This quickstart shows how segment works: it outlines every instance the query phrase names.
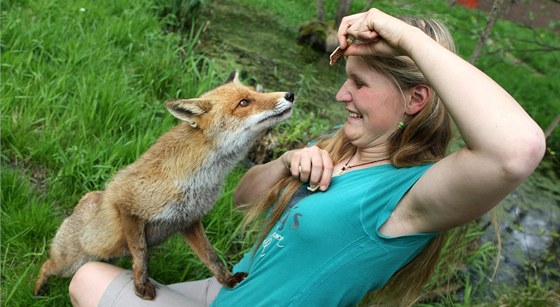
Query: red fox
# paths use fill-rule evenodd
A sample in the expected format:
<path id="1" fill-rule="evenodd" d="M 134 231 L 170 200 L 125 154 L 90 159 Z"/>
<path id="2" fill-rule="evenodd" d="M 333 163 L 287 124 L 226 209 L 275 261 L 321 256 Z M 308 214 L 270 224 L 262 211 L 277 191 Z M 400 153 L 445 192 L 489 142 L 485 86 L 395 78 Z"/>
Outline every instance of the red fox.
<path id="1" fill-rule="evenodd" d="M 295 94 L 288 92 L 261 93 L 241 84 L 236 72 L 225 84 L 210 91 L 198 98 L 170 100 L 165 103 L 166 108 L 177 118 L 184 121 L 164 134 L 135 162 L 119 171 L 107 185 L 105 190 L 89 192 L 83 196 L 70 216 L 64 220 L 57 232 L 51 246 L 48 260 L 42 265 L 34 292 L 38 296 L 50 275 L 69 277 L 82 265 L 88 261 L 107 260 L 128 255 L 132 255 L 135 292 L 141 298 L 151 300 L 156 296 L 154 285 L 148 280 L 148 247 L 161 243 L 174 233 L 180 232 L 194 251 L 220 283 L 227 287 L 233 287 L 246 277 L 246 273 L 231 274 L 220 261 L 206 235 L 201 221 L 203 216 L 212 208 L 220 193 L 226 174 L 247 152 L 253 142 L 262 131 L 290 117 Z"/>

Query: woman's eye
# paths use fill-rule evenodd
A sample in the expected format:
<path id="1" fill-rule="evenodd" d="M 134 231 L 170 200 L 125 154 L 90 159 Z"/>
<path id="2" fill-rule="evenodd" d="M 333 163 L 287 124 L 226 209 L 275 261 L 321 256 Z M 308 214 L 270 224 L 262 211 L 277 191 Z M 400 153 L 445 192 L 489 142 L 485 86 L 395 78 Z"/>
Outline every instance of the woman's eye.
<path id="1" fill-rule="evenodd" d="M 355 83 L 357 88 L 361 88 L 366 85 L 360 81 L 356 80 Z"/>
<path id="2" fill-rule="evenodd" d="M 243 99 L 239 102 L 238 106 L 239 105 L 241 107 L 245 107 L 249 106 L 251 102 L 249 100 Z"/>

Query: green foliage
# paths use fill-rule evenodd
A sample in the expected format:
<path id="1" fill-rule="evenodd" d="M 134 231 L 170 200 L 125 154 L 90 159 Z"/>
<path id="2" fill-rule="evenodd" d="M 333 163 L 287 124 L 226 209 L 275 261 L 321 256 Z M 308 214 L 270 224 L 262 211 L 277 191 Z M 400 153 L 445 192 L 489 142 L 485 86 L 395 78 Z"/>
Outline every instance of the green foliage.
<path id="1" fill-rule="evenodd" d="M 257 10 L 270 12 L 274 12 L 274 14 L 283 20 L 286 24 L 297 27 L 303 23 L 310 20 L 315 19 L 315 5 L 308 1 L 291 0 L 279 1 L 257 0 L 242 0 L 238 2 L 251 7 Z M 334 1 L 327 1 L 326 5 L 328 5 L 332 8 L 335 4 Z M 330 9 L 327 11 L 333 12 L 336 10 Z"/>
<path id="2" fill-rule="evenodd" d="M 38 196 L 36 188 L 30 184 L 29 178 L 13 170 L 3 169 L 1 173 L 1 186 L 2 190 L 1 209 L 2 222 L 1 227 L 2 240 L 1 244 L 2 292 L 2 303 L 6 306 L 15 306 L 26 305 L 31 306 L 35 303 L 31 299 L 35 278 L 47 249 L 48 240 L 45 234 L 53 234 L 61 221 L 61 212 L 44 203 L 44 198 Z M 66 290 L 64 286 L 59 287 L 54 279 L 51 300 L 64 298 Z"/>
<path id="3" fill-rule="evenodd" d="M 183 0 L 174 0 L 170 1 L 166 0 L 156 0 L 155 7 L 158 14 L 163 21 L 165 29 L 171 31 L 178 31 L 182 33 L 188 32 L 193 26 L 197 15 L 204 4 L 204 1 L 200 0 L 191 0 L 187 1 Z"/>
<path id="4" fill-rule="evenodd" d="M 541 265 L 540 263 L 527 263 L 527 268 L 530 270 L 524 276 L 525 280 L 520 278 L 516 280 L 512 284 L 507 287 L 500 287 L 494 290 L 494 296 L 498 298 L 496 305 L 499 306 L 522 306 L 539 307 L 556 306 L 560 300 L 560 293 L 548 290 L 557 286 L 557 282 L 559 276 L 557 271 L 549 280 L 543 278 L 541 273 L 532 270 L 534 268 Z"/>

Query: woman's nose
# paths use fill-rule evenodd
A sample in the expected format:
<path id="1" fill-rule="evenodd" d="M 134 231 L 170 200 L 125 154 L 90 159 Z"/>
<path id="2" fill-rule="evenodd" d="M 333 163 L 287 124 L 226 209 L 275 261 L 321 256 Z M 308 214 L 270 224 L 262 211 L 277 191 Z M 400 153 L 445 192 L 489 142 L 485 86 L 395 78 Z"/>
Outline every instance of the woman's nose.
<path id="1" fill-rule="evenodd" d="M 347 88 L 347 83 L 349 82 L 345 82 L 341 87 L 337 93 L 335 97 L 338 102 L 349 102 L 351 99 L 351 95 Z"/>

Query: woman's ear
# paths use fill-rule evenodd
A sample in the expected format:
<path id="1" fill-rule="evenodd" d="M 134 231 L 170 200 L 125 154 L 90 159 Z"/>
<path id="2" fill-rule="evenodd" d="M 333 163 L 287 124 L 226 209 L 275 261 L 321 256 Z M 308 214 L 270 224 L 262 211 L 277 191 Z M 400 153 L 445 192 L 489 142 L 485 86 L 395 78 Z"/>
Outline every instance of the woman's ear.
<path id="1" fill-rule="evenodd" d="M 430 86 L 424 85 L 418 85 L 409 89 L 409 93 L 410 97 L 409 101 L 408 101 L 405 109 L 405 113 L 409 115 L 413 115 L 421 111 L 426 105 L 430 98 L 432 94 Z"/>

